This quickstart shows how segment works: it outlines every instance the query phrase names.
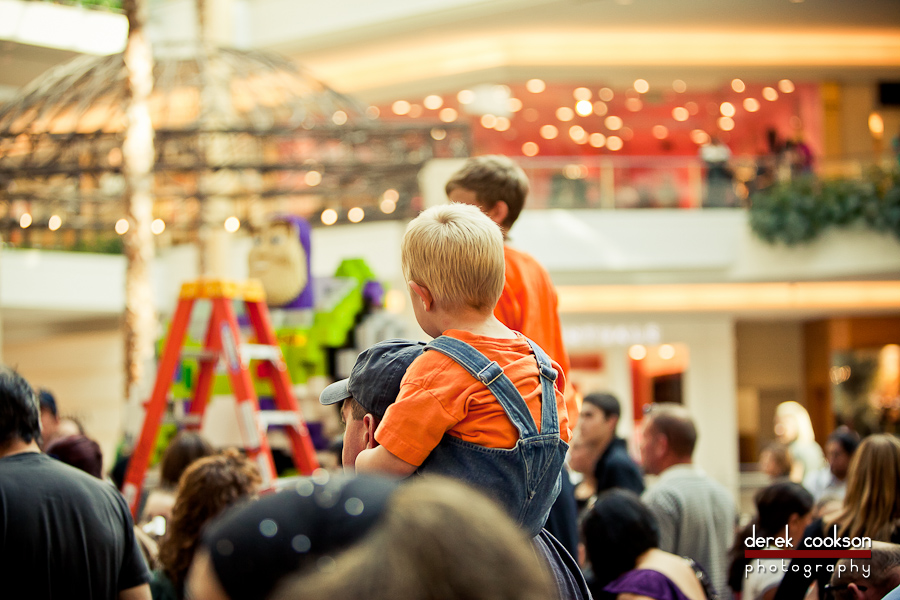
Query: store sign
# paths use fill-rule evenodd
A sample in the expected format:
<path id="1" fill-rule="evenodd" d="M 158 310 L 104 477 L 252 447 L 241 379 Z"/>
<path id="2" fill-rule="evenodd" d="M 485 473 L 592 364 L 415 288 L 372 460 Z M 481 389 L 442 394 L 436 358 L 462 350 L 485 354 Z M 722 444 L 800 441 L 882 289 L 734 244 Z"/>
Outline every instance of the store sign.
<path id="1" fill-rule="evenodd" d="M 623 324 L 606 324 L 598 323 L 563 327 L 563 336 L 565 344 L 568 349 L 607 347 L 628 347 L 636 344 L 649 345 L 659 344 L 662 338 L 660 324 L 653 322 L 645 323 Z"/>

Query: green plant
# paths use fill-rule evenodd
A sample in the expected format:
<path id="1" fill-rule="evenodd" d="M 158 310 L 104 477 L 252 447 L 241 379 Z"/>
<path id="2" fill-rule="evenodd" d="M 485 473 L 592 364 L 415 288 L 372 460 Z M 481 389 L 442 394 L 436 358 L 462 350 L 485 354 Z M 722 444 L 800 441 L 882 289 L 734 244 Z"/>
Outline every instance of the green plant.
<path id="1" fill-rule="evenodd" d="M 859 180 L 838 179 L 822 180 L 811 176 L 777 184 L 752 195 L 749 216 L 751 228 L 758 237 L 772 244 L 780 243 L 790 246 L 812 241 L 829 227 L 846 227 L 862 224 L 880 232 L 890 232 L 900 241 L 900 180 L 897 173 L 888 173 L 878 170 L 872 170 Z"/>

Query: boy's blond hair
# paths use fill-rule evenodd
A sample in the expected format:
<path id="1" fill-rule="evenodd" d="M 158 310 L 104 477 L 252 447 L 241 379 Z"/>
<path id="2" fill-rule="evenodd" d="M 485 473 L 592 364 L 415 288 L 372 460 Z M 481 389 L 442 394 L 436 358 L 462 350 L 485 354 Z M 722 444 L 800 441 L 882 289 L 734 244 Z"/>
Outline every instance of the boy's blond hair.
<path id="1" fill-rule="evenodd" d="M 406 280 L 427 287 L 437 304 L 444 309 L 455 310 L 471 308 L 488 313 L 493 311 L 502 292 L 505 280 L 505 264 L 502 233 L 499 227 L 477 207 L 456 203 L 431 207 L 408 224 L 401 246 L 402 269 Z"/>

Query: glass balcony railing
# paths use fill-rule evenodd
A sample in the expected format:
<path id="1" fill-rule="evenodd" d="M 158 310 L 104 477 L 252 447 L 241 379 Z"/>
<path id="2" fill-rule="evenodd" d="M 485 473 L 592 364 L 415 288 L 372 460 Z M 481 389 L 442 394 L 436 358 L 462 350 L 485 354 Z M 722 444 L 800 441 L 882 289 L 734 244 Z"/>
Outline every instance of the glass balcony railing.
<path id="1" fill-rule="evenodd" d="M 799 168 L 764 157 L 744 156 L 734 157 L 725 165 L 710 165 L 695 157 L 625 156 L 606 156 L 594 158 L 574 157 L 516 159 L 529 177 L 532 188 L 528 208 L 604 209 L 734 207 L 747 207 L 752 193 L 776 183 L 811 174 L 826 178 L 860 179 L 874 166 L 890 169 L 890 158 L 877 165 L 869 158 L 854 158 L 817 161 L 814 170 Z"/>

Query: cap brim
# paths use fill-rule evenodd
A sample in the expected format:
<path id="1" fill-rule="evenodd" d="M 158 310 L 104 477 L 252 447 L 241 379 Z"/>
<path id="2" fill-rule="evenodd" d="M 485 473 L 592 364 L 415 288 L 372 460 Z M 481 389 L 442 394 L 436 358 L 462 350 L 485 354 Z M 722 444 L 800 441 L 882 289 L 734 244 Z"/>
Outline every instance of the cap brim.
<path id="1" fill-rule="evenodd" d="M 348 387 L 349 379 L 344 379 L 333 383 L 326 387 L 320 395 L 319 400 L 322 405 L 332 405 L 351 397 Z"/>

